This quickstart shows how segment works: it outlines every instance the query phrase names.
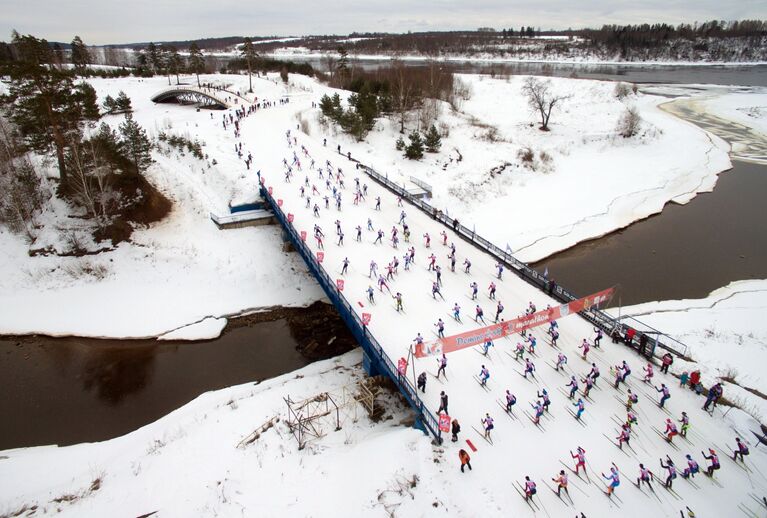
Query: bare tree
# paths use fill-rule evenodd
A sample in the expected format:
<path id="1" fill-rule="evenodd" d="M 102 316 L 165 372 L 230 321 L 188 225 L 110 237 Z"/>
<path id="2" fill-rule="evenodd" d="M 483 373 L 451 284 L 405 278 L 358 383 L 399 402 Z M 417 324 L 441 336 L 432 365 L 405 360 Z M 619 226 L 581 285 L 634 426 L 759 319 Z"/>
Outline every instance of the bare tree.
<path id="1" fill-rule="evenodd" d="M 390 70 L 391 76 L 390 84 L 393 108 L 400 126 L 400 133 L 404 133 L 405 125 L 407 120 L 408 112 L 418 105 L 420 100 L 420 96 L 410 74 L 408 74 L 405 66 L 401 59 L 396 57 L 392 59 Z"/>
<path id="2" fill-rule="evenodd" d="M 639 131 L 642 119 L 635 107 L 628 107 L 621 116 L 617 125 L 617 133 L 624 138 L 630 138 L 636 135 Z"/>
<path id="3" fill-rule="evenodd" d="M 528 77 L 524 82 L 522 89 L 523 94 L 527 97 L 528 103 L 533 110 L 538 112 L 541 120 L 541 126 L 538 128 L 543 131 L 549 131 L 548 125 L 553 108 L 570 97 L 568 95 L 554 94 L 551 90 L 551 81 L 541 81 L 534 77 Z"/>
<path id="4" fill-rule="evenodd" d="M 72 190 L 75 200 L 84 206 L 89 215 L 93 217 L 99 227 L 102 228 L 108 224 L 109 220 L 108 212 L 111 205 L 116 199 L 117 195 L 113 189 L 110 181 L 111 169 L 106 160 L 101 157 L 99 152 L 92 142 L 88 141 L 83 144 L 79 143 L 72 143 L 70 156 L 72 176 Z"/>

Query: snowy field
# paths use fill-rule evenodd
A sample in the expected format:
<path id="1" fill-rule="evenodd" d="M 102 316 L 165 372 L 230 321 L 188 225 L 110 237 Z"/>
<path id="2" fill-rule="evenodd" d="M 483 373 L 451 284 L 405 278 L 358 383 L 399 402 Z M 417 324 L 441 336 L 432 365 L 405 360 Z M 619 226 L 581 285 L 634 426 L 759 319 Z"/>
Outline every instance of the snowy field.
<path id="1" fill-rule="evenodd" d="M 162 419 L 124 437 L 102 443 L 5 451 L 0 462 L 0 514 L 37 505 L 37 515 L 85 516 L 140 515 L 158 511 L 154 516 L 285 516 L 387 516 L 387 508 L 398 516 L 533 515 L 530 508 L 511 487 L 529 474 L 539 485 L 537 516 L 607 516 L 677 516 L 686 504 L 701 515 L 738 516 L 744 503 L 755 513 L 763 513 L 751 496 L 767 493 L 767 460 L 749 432 L 759 424 L 740 410 L 716 409 L 712 418 L 700 409 L 703 400 L 678 387 L 675 378 L 657 373 L 653 381 L 670 385 L 669 415 L 657 407 L 655 388 L 640 382 L 643 361 L 632 352 L 606 341 L 584 361 L 578 358 L 577 344 L 594 333 L 587 323 L 572 315 L 560 321 L 560 347 L 570 360 L 565 375 L 552 367 L 557 351 L 546 343 L 542 328 L 534 332 L 538 339 L 536 380 L 525 380 L 509 352 L 519 338 L 500 340 L 486 358 L 470 348 L 450 355 L 446 382 L 429 377 L 424 399 L 437 410 L 440 389 L 450 395 L 450 414 L 463 424 L 459 443 L 435 448 L 416 430 L 397 426 L 403 412 L 375 427 L 363 417 L 299 452 L 282 421 L 247 448 L 235 448 L 240 440 L 273 416 L 284 414 L 284 395 L 297 399 L 335 390 L 361 376 L 358 351 L 255 386 L 245 385 L 207 394 Z M 370 193 L 360 205 L 353 205 L 354 165 L 335 153 L 335 138 L 323 148 L 320 134 L 297 135 L 295 113 L 307 112 L 325 89 L 305 79 L 290 77 L 296 84 L 288 89 L 271 81 L 255 80 L 256 95 L 276 99 L 289 94 L 290 104 L 257 112 L 241 122 L 243 149 L 253 152 L 255 167 L 247 173 L 233 151 L 237 138 L 221 129 L 220 114 L 169 105 L 152 106 L 147 100 L 165 81 L 122 80 L 94 82 L 101 96 L 123 88 L 134 100 L 139 122 L 155 134 L 164 128 L 206 141 L 205 151 L 219 163 L 209 170 L 186 156 L 159 157 L 150 178 L 175 201 L 172 217 L 135 235 L 135 242 L 89 260 L 113 262 L 107 278 L 86 283 L 57 272 L 68 259 L 27 258 L 25 245 L 3 233 L 3 308 L 2 325 L 48 326 L 80 334 L 152 335 L 198 320 L 200 332 L 215 332 L 219 322 L 204 318 L 273 304 L 304 303 L 322 296 L 296 255 L 279 252 L 279 233 L 275 228 L 217 231 L 208 218 L 208 211 L 225 209 L 229 201 L 252 201 L 258 168 L 315 250 L 312 227 L 318 223 L 326 234 L 324 266 L 331 276 L 345 280 L 344 294 L 359 312 L 371 312 L 370 328 L 394 360 L 404 355 L 417 332 L 434 340 L 433 324 L 441 317 L 448 335 L 477 327 L 468 283 L 478 281 L 486 320 L 492 320 L 496 303 L 487 299 L 487 286 L 494 277 L 494 262 L 447 231 L 447 243 L 456 242 L 458 270 L 450 273 L 439 225 L 411 207 L 398 208 L 395 197 L 361 175 Z M 620 164 L 630 164 L 658 151 L 674 165 L 660 181 L 654 171 L 651 180 L 679 188 L 650 188 L 644 197 L 658 201 L 694 196 L 694 184 L 712 184 L 718 167 L 692 172 L 701 165 L 701 152 L 723 167 L 727 156 L 698 129 L 655 110 L 656 100 L 636 100 L 644 118 L 685 144 L 685 152 L 671 156 L 660 135 L 622 152 Z M 718 450 L 723 467 L 713 480 L 699 474 L 692 482 L 676 478 L 671 493 L 655 483 L 653 492 L 632 487 L 641 461 L 664 479 L 658 460 L 668 454 L 681 469 L 687 452 L 705 467 L 700 451 Z M 573 141 L 567 153 L 555 157 L 556 171 L 580 170 L 581 183 L 563 184 L 565 190 L 606 181 L 594 173 L 600 154 L 613 152 L 605 141 L 580 153 L 575 128 L 555 129 L 551 132 L 562 142 Z M 610 367 L 625 359 L 632 368 L 629 385 L 640 396 L 631 449 L 611 445 L 625 416 L 625 388 L 611 389 Z M 533 300 L 540 310 L 552 300 L 506 272 L 502 281 L 496 280 L 505 318 L 514 318 Z M 568 414 L 573 407 L 563 390 L 571 373 L 585 374 L 593 361 L 602 370 L 599 387 L 591 393 L 581 425 Z M 586 449 L 589 479 L 571 476 L 572 505 L 563 503 L 545 485 L 579 445 Z M 394 255 L 400 257 L 399 271 L 389 287 L 403 294 L 405 314 L 398 313 L 388 293 L 375 290 L 376 305 L 365 302 L 369 262 L 375 259 L 381 272 Z M 345 173 L 341 212 L 321 199 L 329 190 L 301 152 L 302 144 L 320 167 L 328 161 Z M 412 232 L 417 264 L 403 271 L 404 241 L 395 251 L 388 239 L 403 210 Z M 655 431 L 670 416 L 677 420 L 684 409 L 693 423 L 688 437 L 667 445 Z M 543 387 L 552 395 L 551 411 L 537 428 L 524 413 Z M 593 191 L 592 202 L 605 204 L 638 188 L 622 180 Z M 613 461 L 623 476 L 614 501 L 601 494 L 600 473 L 607 471 Z M 725 458 L 737 434 L 751 443 L 752 452 L 744 468 Z M 433 273 L 426 271 L 426 257 L 432 252 L 442 268 L 444 301 L 431 298 Z M 351 147 L 353 156 L 386 161 L 396 160 L 390 141 L 378 159 L 372 143 Z M 472 457 L 473 472 L 460 474 L 456 453 L 468 438 L 479 450 Z M 518 221 L 505 212 L 493 216 L 510 235 L 533 225 L 528 217 Z M 474 145 L 460 125 L 444 143 L 442 161 L 456 143 L 468 151 Z M 496 419 L 492 446 L 472 429 L 487 412 Z M 508 388 L 519 398 L 514 417 L 505 415 L 497 401 Z M 304 167 L 286 184 L 282 159 L 292 160 L 295 151 Z M 356 243 L 354 226 L 366 227 L 367 218 L 385 233 L 381 245 L 367 229 Z M 309 178 L 308 194 L 321 206 L 316 219 L 299 191 L 305 177 Z M 491 373 L 488 392 L 473 379 L 484 363 Z M 513 134 L 512 141 L 530 142 L 539 136 L 534 128 Z M 434 358 L 416 361 L 415 370 L 437 373 Z M 599 100 L 599 83 L 584 82 L 570 88 L 584 88 Z M 567 115 L 589 135 L 585 112 Z M 343 245 L 336 245 L 334 220 L 338 219 L 345 234 Z M 451 321 L 454 302 L 462 307 L 463 323 Z M 483 234 L 492 224 L 480 216 L 476 225 Z M 476 105 L 473 112 L 491 118 L 493 111 Z M 285 133 L 290 128 L 298 143 L 289 148 Z M 615 227 L 628 223 L 626 219 L 605 216 Z M 121 295 L 103 304 L 105 289 Z M 341 261 L 350 258 L 349 272 L 341 277 Z M 460 267 L 465 257 L 473 263 L 469 275 Z M 528 174 L 527 185 L 535 184 L 539 176 Z M 550 227 L 541 227 L 538 238 L 545 238 Z M 374 210 L 375 198 L 381 196 L 381 211 Z M 423 236 L 428 231 L 432 239 L 427 250 Z M 426 167 L 421 163 L 412 169 L 416 175 Z M 322 195 L 310 194 L 314 183 Z"/>
<path id="2" fill-rule="evenodd" d="M 738 123 L 751 128 L 763 134 L 767 140 L 767 89 L 759 89 L 755 92 L 741 93 L 727 93 L 702 100 L 703 105 L 707 111 L 724 119 Z"/>

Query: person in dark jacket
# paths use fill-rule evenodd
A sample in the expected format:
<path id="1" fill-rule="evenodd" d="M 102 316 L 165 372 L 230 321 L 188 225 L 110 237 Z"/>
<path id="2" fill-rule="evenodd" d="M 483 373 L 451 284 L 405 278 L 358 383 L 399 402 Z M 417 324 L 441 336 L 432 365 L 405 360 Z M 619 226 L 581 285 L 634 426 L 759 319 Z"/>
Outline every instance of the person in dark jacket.
<path id="1" fill-rule="evenodd" d="M 458 434 L 461 430 L 460 425 L 457 419 L 453 419 L 451 425 L 452 438 L 452 442 L 457 442 L 458 438 Z"/>

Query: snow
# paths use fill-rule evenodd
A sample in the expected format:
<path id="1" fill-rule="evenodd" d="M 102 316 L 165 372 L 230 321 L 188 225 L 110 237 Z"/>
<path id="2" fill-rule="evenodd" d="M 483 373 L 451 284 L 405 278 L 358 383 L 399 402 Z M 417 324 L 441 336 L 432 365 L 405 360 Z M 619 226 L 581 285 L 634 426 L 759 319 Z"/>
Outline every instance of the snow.
<path id="1" fill-rule="evenodd" d="M 486 358 L 470 348 L 451 354 L 445 382 L 429 377 L 424 402 L 436 410 L 441 389 L 450 395 L 450 414 L 462 422 L 461 442 L 435 447 L 420 432 L 399 423 L 411 417 L 390 398 L 386 406 L 392 418 L 373 425 L 357 406 L 340 431 L 325 423 L 326 436 L 299 451 L 285 423 L 285 396 L 297 401 L 327 391 L 338 393 L 362 376 L 359 350 L 254 386 L 247 384 L 207 394 L 154 423 L 125 436 L 102 443 L 12 450 L 0 454 L 0 512 L 12 513 L 24 506 L 38 505 L 37 515 L 83 516 L 142 515 L 156 511 L 162 516 L 237 515 L 358 516 L 392 511 L 399 516 L 529 515 L 529 508 L 508 486 L 530 474 L 539 484 L 538 500 L 550 516 L 601 516 L 618 511 L 622 516 L 677 516 L 681 503 L 714 516 L 734 516 L 740 503 L 756 508 L 748 493 L 763 495 L 767 486 L 767 460 L 749 432 L 759 424 L 740 410 L 716 409 L 714 419 L 701 410 L 702 399 L 678 387 L 675 378 L 657 373 L 653 381 L 671 386 L 670 412 L 677 420 L 684 409 L 692 421 L 689 442 L 677 438 L 678 451 L 661 440 L 651 427 L 662 427 L 667 415 L 654 405 L 656 391 L 640 381 L 643 359 L 606 339 L 586 360 L 579 359 L 577 344 L 594 334 L 590 325 L 575 315 L 560 320 L 560 347 L 570 358 L 567 375 L 549 367 L 557 353 L 537 328 L 536 381 L 524 381 L 514 360 L 506 354 L 520 337 L 499 340 Z M 495 275 L 494 261 L 447 230 L 447 243 L 456 242 L 459 271 L 450 273 L 439 233 L 444 228 L 411 206 L 398 207 L 393 195 L 354 170 L 354 164 L 335 153 L 336 143 L 378 166 L 377 159 L 401 164 L 403 174 L 430 179 L 423 164 L 412 165 L 396 157 L 390 136 L 355 146 L 339 136 L 324 147 L 315 126 L 310 137 L 295 130 L 296 114 L 311 115 L 310 102 L 329 89 L 293 75 L 287 88 L 268 79 L 255 80 L 256 96 L 290 96 L 290 104 L 257 112 L 241 122 L 243 147 L 253 151 L 255 167 L 248 174 L 233 153 L 234 137 L 221 129 L 219 115 L 176 106 L 151 106 L 147 100 L 164 80 L 94 81 L 100 96 L 123 88 L 133 99 L 138 121 L 151 131 L 176 130 L 206 141 L 205 151 L 220 164 L 209 169 L 189 157 L 159 155 L 150 178 L 174 200 L 174 211 L 165 221 L 137 232 L 133 242 L 87 258 L 27 257 L 27 247 L 16 237 L 1 233 L 2 277 L 0 328 L 111 336 L 151 336 L 220 317 L 273 304 L 300 304 L 322 297 L 297 255 L 281 253 L 279 231 L 271 226 L 218 232 L 207 214 L 255 192 L 254 170 L 260 170 L 298 229 L 307 231 L 313 252 L 312 225 L 320 224 L 326 235 L 324 268 L 331 277 L 345 280 L 344 295 L 357 313 L 371 313 L 370 330 L 393 361 L 405 356 L 417 332 L 433 340 L 432 325 L 442 317 L 448 335 L 480 326 L 471 319 L 473 305 L 481 304 L 490 320 L 496 303 L 487 299 L 486 288 Z M 687 199 L 712 182 L 727 156 L 704 133 L 657 110 L 654 97 L 634 100 L 652 130 L 646 140 L 621 146 L 599 135 L 600 128 L 611 128 L 620 106 L 598 102 L 609 93 L 600 83 L 560 82 L 556 86 L 587 98 L 573 105 L 551 132 L 560 143 L 570 142 L 549 173 L 519 172 L 528 187 L 560 177 L 559 187 L 575 198 L 565 205 L 576 216 L 585 200 L 576 193 L 588 184 L 593 205 L 606 205 L 641 188 L 647 191 L 629 209 L 606 218 L 615 227 L 642 213 L 649 200 Z M 681 500 L 656 485 L 657 498 L 630 487 L 640 461 L 662 474 L 655 460 L 668 454 L 681 466 L 686 452 L 705 465 L 698 452 L 712 446 L 721 452 L 720 487 L 700 474 L 692 484 L 678 478 L 673 485 Z M 319 166 L 327 160 L 345 172 L 342 212 L 322 207 L 316 219 L 298 192 L 305 175 L 326 192 L 303 156 L 304 169 L 285 184 L 281 160 L 301 151 L 304 144 Z M 363 290 L 376 282 L 366 276 L 372 258 L 382 267 L 407 246 L 394 250 L 387 238 L 404 208 L 418 262 L 407 272 L 401 264 L 390 289 L 403 293 L 405 314 L 399 314 L 385 292 L 375 291 L 376 305 L 367 304 Z M 506 235 L 533 227 L 543 239 L 554 222 L 536 203 L 547 190 L 507 198 L 507 205 L 527 204 L 529 212 L 516 219 L 508 208 L 485 221 L 481 204 L 508 191 L 490 190 L 462 210 L 476 212 L 478 231 Z M 512 109 L 514 80 L 484 103 L 466 102 L 464 124 L 470 114 L 498 125 L 515 147 L 544 138 Z M 483 153 L 501 159 L 513 149 L 472 139 L 473 126 L 455 124 L 438 160 L 443 160 L 458 145 L 472 165 L 435 184 L 435 200 L 483 161 Z M 633 368 L 628 385 L 639 394 L 639 424 L 632 439 L 633 453 L 609 444 L 623 418 L 623 394 L 610 387 L 610 367 L 624 360 Z M 572 477 L 574 507 L 566 507 L 542 484 L 560 470 L 578 444 L 588 451 L 590 484 Z M 560 391 L 571 372 L 584 375 L 594 361 L 603 372 L 580 427 L 563 407 L 573 408 Z M 506 307 L 504 317 L 516 317 L 533 300 L 540 309 L 554 301 L 506 271 L 496 294 Z M 551 416 L 543 419 L 543 433 L 521 413 L 544 386 L 552 396 Z M 600 494 L 599 477 L 613 462 L 621 469 L 623 481 L 615 504 Z M 641 170 L 644 176 L 629 186 L 622 170 L 659 153 L 674 169 Z M 750 473 L 724 457 L 736 434 L 751 442 Z M 443 302 L 429 295 L 433 274 L 426 269 L 426 257 L 434 252 L 443 271 Z M 107 268 L 102 278 L 74 278 L 63 270 L 87 260 Z M 456 453 L 468 438 L 476 445 L 471 472 L 460 474 Z M 367 217 L 387 234 L 383 244 L 374 245 L 374 234 L 365 230 L 361 243 L 354 242 L 354 226 L 366 226 Z M 249 433 L 276 415 L 282 420 L 248 447 L 236 448 Z M 497 402 L 507 388 L 517 394 L 516 420 L 504 415 Z M 492 447 L 473 429 L 487 412 L 495 418 Z M 356 206 L 351 201 L 355 175 L 370 188 L 367 200 Z M 489 393 L 473 379 L 483 364 L 490 368 Z M 415 371 L 437 373 L 433 359 L 416 360 Z M 335 245 L 334 220 L 339 219 L 345 234 L 344 246 Z M 450 308 L 457 302 L 463 307 L 463 323 L 451 321 Z M 470 301 L 468 284 L 476 279 L 480 286 L 479 302 Z M 610 179 L 598 162 L 616 153 Z M 300 146 L 289 148 L 284 135 L 289 128 Z M 472 87 L 483 92 L 490 80 L 475 78 Z M 588 120 L 590 102 L 605 118 Z M 672 155 L 664 137 L 675 136 L 677 153 Z M 349 274 L 340 276 L 341 260 L 350 259 Z M 470 275 L 459 266 L 467 256 L 473 263 Z M 68 494 L 81 494 L 71 501 L 53 502 Z M 243 89 L 248 78 L 238 77 L 234 88 Z M 382 199 L 382 211 L 372 210 L 376 196 Z M 101 477 L 100 489 L 88 491 L 94 479 Z M 180 332 L 203 332 L 202 323 Z M 422 235 L 429 232 L 432 246 L 426 249 Z M 567 246 L 567 238 L 558 238 L 556 246 Z M 414 488 L 405 483 L 417 475 Z"/>
<path id="2" fill-rule="evenodd" d="M 702 100 L 701 102 L 707 111 L 722 118 L 736 122 L 760 132 L 767 138 L 767 89 L 758 89 L 752 92 L 727 93 Z"/>
<path id="3" fill-rule="evenodd" d="M 710 386 L 721 377 L 733 378 L 738 385 L 726 383 L 726 396 L 748 411 L 763 424 L 767 425 L 767 400 L 742 389 L 737 385 L 767 394 L 767 380 L 764 373 L 764 366 L 767 362 L 767 321 L 763 318 L 767 302 L 767 280 L 747 280 L 735 282 L 714 291 L 705 299 L 655 302 L 621 308 L 622 315 L 631 315 L 683 342 L 689 347 L 687 354 L 694 360 L 695 364 L 677 361 L 672 368 L 679 375 L 683 371 L 701 370 L 703 386 Z"/>
<path id="4" fill-rule="evenodd" d="M 159 340 L 198 340 L 213 339 L 218 337 L 226 326 L 227 322 L 227 318 L 220 318 L 208 317 L 199 322 L 191 324 L 169 332 L 158 337 Z"/>

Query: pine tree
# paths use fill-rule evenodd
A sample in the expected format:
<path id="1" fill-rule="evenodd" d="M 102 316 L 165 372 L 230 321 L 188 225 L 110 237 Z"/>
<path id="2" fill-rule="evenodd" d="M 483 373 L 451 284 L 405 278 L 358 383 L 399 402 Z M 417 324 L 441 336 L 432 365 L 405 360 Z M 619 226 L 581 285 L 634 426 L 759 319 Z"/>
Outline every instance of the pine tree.
<path id="1" fill-rule="evenodd" d="M 151 41 L 146 48 L 146 53 L 148 62 L 152 69 L 155 74 L 163 73 L 163 63 L 161 50 Z"/>
<path id="2" fill-rule="evenodd" d="M 107 95 L 102 105 L 104 109 L 107 114 L 114 114 L 117 108 L 115 99 L 111 95 Z"/>
<path id="3" fill-rule="evenodd" d="M 98 98 L 95 90 L 89 83 L 83 82 L 75 87 L 75 100 L 80 104 L 81 110 L 81 116 L 83 120 L 90 121 L 97 121 L 101 116 L 98 107 Z"/>
<path id="4" fill-rule="evenodd" d="M 399 137 L 396 142 L 395 145 L 396 150 L 400 151 L 404 151 L 406 144 L 402 136 L 399 136 Z"/>
<path id="5" fill-rule="evenodd" d="M 71 43 L 71 60 L 77 73 L 82 74 L 86 69 L 88 64 L 91 63 L 91 57 L 87 47 L 79 36 L 75 36 Z"/>
<path id="6" fill-rule="evenodd" d="M 258 56 L 257 52 L 256 52 L 252 42 L 249 38 L 245 38 L 245 39 L 241 48 L 241 55 L 245 60 L 248 68 L 249 84 L 249 93 L 253 93 L 252 84 L 252 68 L 254 63 Z"/>
<path id="7" fill-rule="evenodd" d="M 132 108 L 131 99 L 126 95 L 124 91 L 120 91 L 115 101 L 115 105 L 116 113 L 123 113 L 132 112 Z"/>
<path id="8" fill-rule="evenodd" d="M 144 129 L 137 123 L 133 119 L 132 115 L 129 113 L 125 115 L 125 121 L 119 127 L 120 137 L 120 149 L 123 155 L 127 157 L 130 161 L 136 174 L 141 174 L 153 161 L 151 157 L 151 153 L 152 145 Z"/>
<path id="9" fill-rule="evenodd" d="M 200 85 L 199 74 L 205 71 L 205 60 L 202 52 L 195 41 L 189 46 L 189 68 L 191 72 L 195 73 L 197 78 L 198 88 Z"/>
<path id="10" fill-rule="evenodd" d="M 339 58 L 336 64 L 336 69 L 340 77 L 345 78 L 348 76 L 349 70 L 349 62 L 348 53 L 344 47 L 340 47 L 337 49 L 339 56 Z"/>
<path id="11" fill-rule="evenodd" d="M 424 150 L 422 138 L 420 134 L 416 131 L 413 131 L 409 136 L 410 143 L 407 147 L 405 151 L 405 156 L 409 159 L 414 160 L 422 159 Z"/>
<path id="12" fill-rule="evenodd" d="M 439 151 L 441 144 L 441 137 L 439 133 L 434 125 L 432 125 L 427 133 L 425 138 L 425 142 L 426 150 L 433 153 Z"/>

